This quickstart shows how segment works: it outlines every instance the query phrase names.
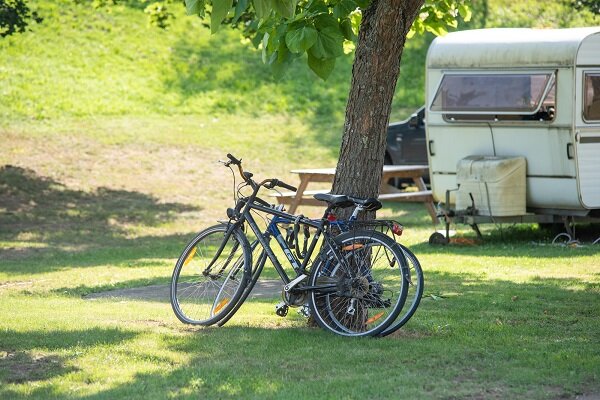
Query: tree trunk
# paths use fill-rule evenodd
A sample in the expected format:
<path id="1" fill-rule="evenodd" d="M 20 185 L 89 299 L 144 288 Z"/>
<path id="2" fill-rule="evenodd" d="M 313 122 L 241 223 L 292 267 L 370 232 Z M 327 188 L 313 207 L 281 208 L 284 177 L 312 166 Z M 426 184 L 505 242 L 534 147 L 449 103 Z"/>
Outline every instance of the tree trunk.
<path id="1" fill-rule="evenodd" d="M 346 110 L 345 122 L 339 159 L 331 193 L 352 195 L 359 197 L 377 197 L 380 186 L 385 153 L 386 135 L 392 101 L 399 73 L 400 60 L 407 34 L 424 0 L 374 0 L 363 14 L 355 55 L 350 92 Z"/>

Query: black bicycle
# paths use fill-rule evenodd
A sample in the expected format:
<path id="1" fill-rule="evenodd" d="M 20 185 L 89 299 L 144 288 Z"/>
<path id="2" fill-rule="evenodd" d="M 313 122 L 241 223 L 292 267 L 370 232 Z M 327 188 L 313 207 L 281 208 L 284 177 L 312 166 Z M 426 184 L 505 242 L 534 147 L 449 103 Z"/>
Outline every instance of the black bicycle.
<path id="1" fill-rule="evenodd" d="M 327 203 L 323 218 L 316 220 L 287 213 L 279 206 L 273 206 L 258 197 L 261 188 L 272 189 L 279 187 L 294 191 L 294 187 L 276 179 L 267 179 L 257 184 L 252 174 L 243 170 L 241 161 L 229 154 L 226 167 L 237 166 L 243 181 L 238 187 L 235 207 L 227 210 L 228 221 L 203 230 L 186 247 L 176 263 L 171 282 L 171 304 L 176 315 L 182 322 L 201 325 L 224 324 L 234 315 L 250 293 L 262 271 L 267 259 L 271 261 L 283 282 L 282 301 L 276 308 L 277 315 L 285 316 L 289 307 L 303 307 L 321 327 L 337 334 L 348 336 L 381 336 L 393 332 L 405 323 L 415 311 L 422 293 L 423 279 L 421 268 L 415 255 L 382 231 L 386 229 L 399 234 L 402 226 L 392 221 L 371 221 L 364 223 L 355 220 L 335 221 L 332 211 L 337 208 L 355 207 L 353 217 L 363 210 L 377 210 L 382 204 L 376 199 L 361 199 L 341 195 L 319 194 L 314 197 Z M 273 237 L 296 275 L 289 277 L 270 244 Z M 269 218 L 266 230 L 260 229 L 253 215 L 258 213 Z M 240 190 L 244 187 L 251 187 L 251 195 L 242 196 Z M 409 308 L 402 313 L 409 292 L 411 297 Z M 303 250 L 299 244 L 300 231 L 305 235 Z M 248 226 L 255 237 L 251 244 L 248 239 Z M 312 230 L 312 241 L 307 241 Z"/>

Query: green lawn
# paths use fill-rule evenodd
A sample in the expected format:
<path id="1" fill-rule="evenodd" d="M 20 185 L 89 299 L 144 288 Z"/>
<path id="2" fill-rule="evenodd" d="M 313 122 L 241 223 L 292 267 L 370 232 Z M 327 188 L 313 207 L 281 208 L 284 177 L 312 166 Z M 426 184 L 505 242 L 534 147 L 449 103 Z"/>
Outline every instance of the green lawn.
<path id="1" fill-rule="evenodd" d="M 284 320 L 273 313 L 278 298 L 249 302 L 225 327 L 205 329 L 181 325 L 166 301 L 145 301 L 126 298 L 86 299 L 86 294 L 167 283 L 180 251 L 195 232 L 224 218 L 225 208 L 231 206 L 233 185 L 229 171 L 216 162 L 230 152 L 244 159 L 245 167 L 260 177 L 277 177 L 294 184 L 297 178 L 289 172 L 292 168 L 336 165 L 351 65 L 345 61 L 326 86 L 300 65 L 281 81 L 274 81 L 253 50 L 230 31 L 210 37 L 197 19 L 184 17 L 180 8 L 172 4 L 177 20 L 167 32 L 148 28 L 139 3 L 124 3 L 108 10 L 94 11 L 86 1 L 32 1 L 45 21 L 26 34 L 0 40 L 0 399 L 69 399 L 264 398 L 550 399 L 600 396 L 600 248 L 590 244 L 598 235 L 598 226 L 578 228 L 586 240 L 581 248 L 551 245 L 552 235 L 533 226 L 484 226 L 485 243 L 468 245 L 474 234 L 465 226 L 454 227 L 466 243 L 434 248 L 426 243 L 435 228 L 421 204 L 387 204 L 378 215 L 398 219 L 407 227 L 401 240 L 419 257 L 425 273 L 425 295 L 417 313 L 401 331 L 383 339 L 344 339 L 307 326 L 305 319 L 292 310 Z M 423 102 L 420 70 L 429 38 L 411 42 L 403 57 L 405 75 L 398 88 L 392 118 L 403 118 Z M 316 217 L 321 209 L 305 206 L 299 212 Z"/>

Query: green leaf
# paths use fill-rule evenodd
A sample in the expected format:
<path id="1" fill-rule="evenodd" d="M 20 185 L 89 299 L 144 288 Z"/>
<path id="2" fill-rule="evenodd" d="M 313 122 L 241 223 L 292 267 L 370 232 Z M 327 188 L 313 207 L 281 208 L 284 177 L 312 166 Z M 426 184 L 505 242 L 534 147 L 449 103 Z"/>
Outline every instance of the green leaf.
<path id="1" fill-rule="evenodd" d="M 334 18 L 332 15 L 328 14 L 321 14 L 314 18 L 314 24 L 316 28 L 320 31 L 328 27 L 338 28 L 338 19 Z"/>
<path id="2" fill-rule="evenodd" d="M 354 13 L 350 15 L 350 19 L 354 35 L 357 36 L 360 28 L 360 25 L 362 21 L 362 13 Z"/>
<path id="3" fill-rule="evenodd" d="M 291 31 L 286 34 L 285 38 L 285 42 L 289 50 L 294 53 L 301 53 L 307 50 L 311 47 L 316 43 L 318 34 L 316 29 L 311 26 L 303 26 L 299 28 Z"/>
<path id="4" fill-rule="evenodd" d="M 272 0 L 272 3 L 276 12 L 280 14 L 283 17 L 288 19 L 293 18 L 296 10 L 297 0 Z"/>
<path id="5" fill-rule="evenodd" d="M 201 14 L 204 10 L 205 5 L 204 0 L 185 0 L 186 9 L 186 13 L 189 15 L 197 15 Z"/>
<path id="6" fill-rule="evenodd" d="M 262 54 L 262 59 L 263 63 L 267 64 L 268 62 L 268 45 L 269 37 L 270 37 L 269 33 L 265 33 L 262 40 L 262 51 L 261 56 Z"/>
<path id="7" fill-rule="evenodd" d="M 313 56 L 309 52 L 308 57 L 308 64 L 311 69 L 318 76 L 325 81 L 329 77 L 335 66 L 336 58 L 323 59 L 319 59 Z"/>
<path id="8" fill-rule="evenodd" d="M 277 56 L 275 60 L 271 64 L 271 69 L 276 79 L 282 78 L 284 74 L 292 63 L 293 59 L 292 55 L 287 48 L 284 43 L 281 43 L 279 48 L 277 52 L 276 51 Z"/>
<path id="9" fill-rule="evenodd" d="M 247 9 L 249 4 L 249 0 L 238 0 L 238 1 L 235 8 L 235 13 L 232 22 L 235 23 L 238 21 L 241 16 L 246 10 Z"/>
<path id="10" fill-rule="evenodd" d="M 443 23 L 435 22 L 436 23 L 431 23 L 427 25 L 426 24 L 426 29 L 430 32 L 431 32 L 437 36 L 443 36 L 447 34 L 448 32 L 446 29 L 445 25 Z"/>
<path id="11" fill-rule="evenodd" d="M 321 1 L 309 1 L 308 4 L 308 8 L 307 10 L 308 14 L 312 15 L 327 14 L 329 11 L 328 5 L 325 2 Z"/>
<path id="12" fill-rule="evenodd" d="M 281 43 L 285 41 L 285 36 L 287 28 L 288 28 L 286 24 L 282 23 L 270 31 L 269 30 L 269 35 L 268 45 L 267 49 L 271 52 L 277 51 L 281 47 Z M 285 48 L 285 42 L 283 46 Z"/>
<path id="13" fill-rule="evenodd" d="M 337 19 L 341 18 L 345 18 L 358 7 L 356 1 L 352 0 L 343 0 L 336 4 L 333 8 L 333 16 Z"/>
<path id="14" fill-rule="evenodd" d="M 340 30 L 342 33 L 345 39 L 352 41 L 356 39 L 352 27 L 352 23 L 350 19 L 347 18 L 340 21 Z"/>
<path id="15" fill-rule="evenodd" d="M 258 32 L 253 36 L 251 38 L 251 42 L 253 46 L 257 49 L 258 49 L 263 39 L 264 33 L 260 32 Z"/>
<path id="16" fill-rule="evenodd" d="M 316 58 L 321 59 L 334 58 L 343 55 L 343 45 L 344 37 L 337 26 L 335 27 L 327 27 L 317 32 L 317 39 L 314 45 L 310 49 L 310 53 Z"/>
<path id="17" fill-rule="evenodd" d="M 256 15 L 259 19 L 263 19 L 269 16 L 273 7 L 271 1 L 272 0 L 253 0 L 254 10 L 255 8 Z"/>
<path id="18" fill-rule="evenodd" d="M 233 0 L 213 0 L 212 6 L 211 23 L 211 33 L 217 32 L 221 24 L 226 17 L 231 8 L 233 4 Z"/>
<path id="19" fill-rule="evenodd" d="M 357 4 L 360 8 L 364 10 L 365 9 L 370 5 L 371 1 L 372 0 L 357 0 Z"/>
<path id="20" fill-rule="evenodd" d="M 472 14 L 471 8 L 464 4 L 460 4 L 458 8 L 459 13 L 465 22 L 467 22 L 471 20 Z"/>

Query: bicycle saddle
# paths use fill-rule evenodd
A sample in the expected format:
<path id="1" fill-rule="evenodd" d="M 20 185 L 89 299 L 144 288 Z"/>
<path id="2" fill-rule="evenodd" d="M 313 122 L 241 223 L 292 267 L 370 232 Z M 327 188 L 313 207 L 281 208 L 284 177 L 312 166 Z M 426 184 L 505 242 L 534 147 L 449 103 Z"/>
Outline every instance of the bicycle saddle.
<path id="1" fill-rule="evenodd" d="M 324 201 L 335 207 L 345 208 L 350 207 L 356 205 L 361 205 L 365 210 L 370 211 L 375 211 L 383 207 L 382 206 L 381 202 L 375 198 L 369 198 L 365 199 L 344 195 L 336 195 L 325 193 L 314 194 L 314 198 L 321 201 Z"/>
<path id="2" fill-rule="evenodd" d="M 329 204 L 334 207 L 345 208 L 355 205 L 355 203 L 352 199 L 345 195 L 337 195 L 326 193 L 319 193 L 314 195 L 314 198 L 318 200 L 327 202 Z"/>

